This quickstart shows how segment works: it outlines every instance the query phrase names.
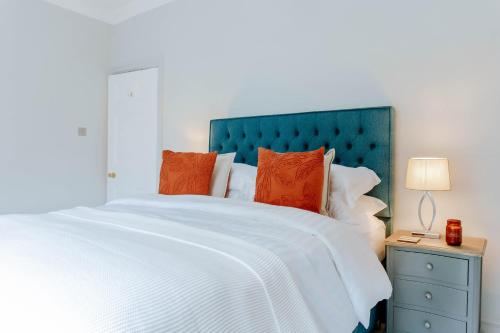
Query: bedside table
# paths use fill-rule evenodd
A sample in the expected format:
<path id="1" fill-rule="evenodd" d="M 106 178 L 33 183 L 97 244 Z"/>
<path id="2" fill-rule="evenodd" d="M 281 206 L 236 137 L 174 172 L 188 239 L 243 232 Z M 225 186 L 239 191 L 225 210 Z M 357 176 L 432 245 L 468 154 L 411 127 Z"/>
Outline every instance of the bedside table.
<path id="1" fill-rule="evenodd" d="M 398 231 L 386 239 L 387 257 L 387 271 L 393 287 L 393 295 L 388 302 L 387 317 L 387 333 L 479 333 L 480 323 L 482 260 L 486 245 L 486 240 L 481 238 L 464 237 L 461 247 L 453 247 L 447 245 L 443 235 L 440 239 L 428 239 L 422 238 L 418 244 L 398 242 L 399 236 L 410 236 L 412 232 L 404 231 Z"/>

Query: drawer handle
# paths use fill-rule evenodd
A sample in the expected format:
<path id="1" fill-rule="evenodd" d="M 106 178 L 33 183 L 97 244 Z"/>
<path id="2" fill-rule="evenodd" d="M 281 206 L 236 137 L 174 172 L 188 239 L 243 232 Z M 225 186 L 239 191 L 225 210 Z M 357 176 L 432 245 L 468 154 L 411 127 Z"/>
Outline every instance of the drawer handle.
<path id="1" fill-rule="evenodd" d="M 429 321 L 425 321 L 424 326 L 426 329 L 431 329 L 431 323 Z"/>
<path id="2" fill-rule="evenodd" d="M 432 263 L 427 263 L 426 268 L 430 271 L 432 271 L 434 267 Z"/>
<path id="3" fill-rule="evenodd" d="M 425 298 L 428 300 L 432 300 L 432 296 L 433 297 L 431 292 L 426 292 L 425 294 Z"/>

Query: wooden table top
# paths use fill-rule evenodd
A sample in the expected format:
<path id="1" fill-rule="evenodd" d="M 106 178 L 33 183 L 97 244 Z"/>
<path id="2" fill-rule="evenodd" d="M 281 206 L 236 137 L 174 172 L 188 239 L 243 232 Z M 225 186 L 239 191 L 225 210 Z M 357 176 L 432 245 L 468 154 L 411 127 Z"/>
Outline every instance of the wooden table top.
<path id="1" fill-rule="evenodd" d="M 404 230 L 398 230 L 386 239 L 385 244 L 395 247 L 413 248 L 457 254 L 472 256 L 484 256 L 487 241 L 483 238 L 469 237 L 462 237 L 462 246 L 450 246 L 446 244 L 445 235 L 441 235 L 440 239 L 436 239 L 422 238 L 417 244 L 397 241 L 400 236 L 411 236 L 411 232 Z"/>

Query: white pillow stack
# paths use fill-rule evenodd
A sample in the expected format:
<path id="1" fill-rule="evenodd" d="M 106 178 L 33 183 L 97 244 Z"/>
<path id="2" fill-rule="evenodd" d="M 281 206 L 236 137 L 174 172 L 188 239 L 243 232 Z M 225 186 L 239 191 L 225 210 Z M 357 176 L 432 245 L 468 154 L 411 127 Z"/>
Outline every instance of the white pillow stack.
<path id="1" fill-rule="evenodd" d="M 332 205 L 336 205 L 336 202 L 341 202 L 342 204 L 352 208 L 356 205 L 361 196 L 372 190 L 376 185 L 380 184 L 381 181 L 375 172 L 365 167 L 353 168 L 335 164 L 331 169 L 331 186 L 333 189 L 330 194 L 330 198 Z"/>
<path id="2" fill-rule="evenodd" d="M 387 207 L 381 200 L 371 197 L 365 195 L 381 182 L 381 181 L 374 171 L 364 167 L 352 168 L 334 164 L 330 171 L 330 181 L 329 208 L 325 215 L 340 219 L 344 219 L 351 218 L 359 213 L 369 213 L 371 217 Z M 253 201 L 255 194 L 255 184 L 257 173 L 257 167 L 239 163 L 233 163 L 228 188 L 227 197 L 229 198 Z"/>
<path id="3" fill-rule="evenodd" d="M 378 224 L 378 220 L 374 216 L 388 206 L 379 199 L 365 195 L 381 182 L 381 181 L 374 171 L 364 167 L 352 168 L 339 165 L 334 165 L 332 169 L 332 186 L 333 190 L 330 195 L 330 203 L 329 216 L 335 218 L 340 221 L 357 225 L 360 231 L 367 232 L 373 227 L 374 221 Z"/>

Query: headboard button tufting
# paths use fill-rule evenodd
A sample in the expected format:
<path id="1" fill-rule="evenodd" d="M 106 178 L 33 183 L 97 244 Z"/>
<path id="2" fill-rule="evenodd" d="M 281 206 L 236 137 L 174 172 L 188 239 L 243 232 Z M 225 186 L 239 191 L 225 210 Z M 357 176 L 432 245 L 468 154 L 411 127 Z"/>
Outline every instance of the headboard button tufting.
<path id="1" fill-rule="evenodd" d="M 334 131 L 336 136 L 340 135 L 340 131 L 337 127 L 335 130 L 336 131 Z"/>
<path id="2" fill-rule="evenodd" d="M 359 128 L 358 132 L 360 135 L 364 133 L 364 129 L 363 128 Z"/>
<path id="3" fill-rule="evenodd" d="M 376 148 L 376 144 L 375 143 L 371 143 L 370 145 L 370 149 L 373 150 Z"/>
<path id="4" fill-rule="evenodd" d="M 352 143 L 347 143 L 346 148 L 348 149 L 346 150 L 351 150 L 353 147 Z"/>

